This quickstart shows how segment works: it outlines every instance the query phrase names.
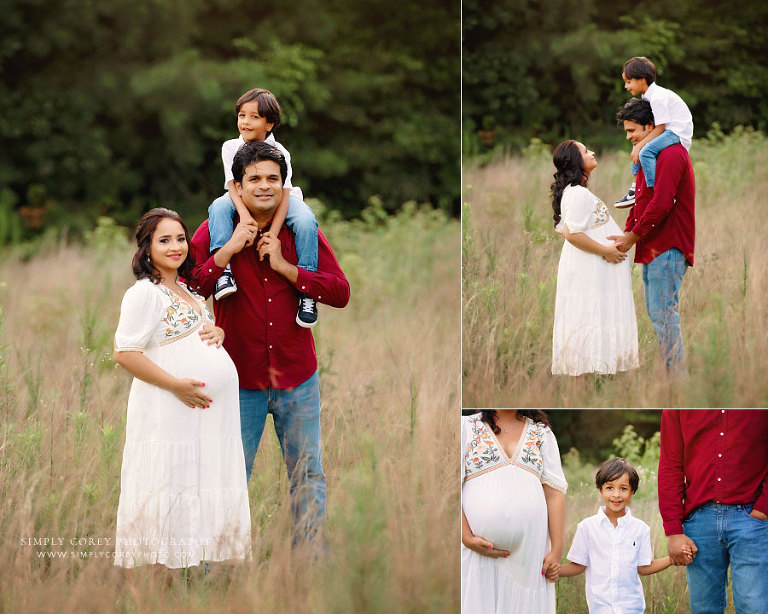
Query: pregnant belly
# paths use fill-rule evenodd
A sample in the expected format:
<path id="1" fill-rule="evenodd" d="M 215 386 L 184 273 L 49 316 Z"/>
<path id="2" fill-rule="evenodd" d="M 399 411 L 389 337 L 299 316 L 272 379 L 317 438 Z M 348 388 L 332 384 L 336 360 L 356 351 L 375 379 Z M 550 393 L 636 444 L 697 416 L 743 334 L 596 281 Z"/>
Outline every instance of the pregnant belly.
<path id="1" fill-rule="evenodd" d="M 533 533 L 541 533 L 543 527 L 546 535 L 546 506 L 540 484 L 535 484 L 535 488 L 514 488 L 512 484 L 498 485 L 484 484 L 483 479 L 492 477 L 490 473 L 464 483 L 462 499 L 463 510 L 473 533 L 491 541 L 496 548 L 514 551 L 521 547 L 526 537 L 530 538 Z M 503 469 L 492 472 L 501 473 Z"/>

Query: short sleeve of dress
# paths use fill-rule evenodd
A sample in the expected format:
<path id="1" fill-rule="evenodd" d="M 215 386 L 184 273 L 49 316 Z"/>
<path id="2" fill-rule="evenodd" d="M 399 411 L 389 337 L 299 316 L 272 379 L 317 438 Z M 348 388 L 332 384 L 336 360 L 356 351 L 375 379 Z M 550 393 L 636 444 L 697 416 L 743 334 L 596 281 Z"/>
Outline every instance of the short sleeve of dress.
<path id="1" fill-rule="evenodd" d="M 591 217 L 595 210 L 595 198 L 589 190 L 581 186 L 569 186 L 563 194 L 561 204 L 562 220 L 571 233 L 583 232 L 591 227 Z"/>
<path id="2" fill-rule="evenodd" d="M 466 476 L 466 450 L 468 443 L 468 436 L 469 438 L 468 430 L 470 427 L 470 421 L 474 416 L 466 416 L 462 418 L 461 427 L 461 446 L 460 450 L 461 470 L 461 483 L 463 483 Z"/>
<path id="3" fill-rule="evenodd" d="M 589 566 L 589 548 L 587 532 L 583 522 L 578 525 L 569 551 L 567 557 L 568 560 L 580 565 Z"/>
<path id="4" fill-rule="evenodd" d="M 636 565 L 640 566 L 647 565 L 651 563 L 653 559 L 653 553 L 650 538 L 650 528 L 646 525 L 644 525 L 642 531 L 640 542 L 640 546 L 638 550 Z"/>
<path id="5" fill-rule="evenodd" d="M 541 477 L 541 482 L 565 494 L 568 486 L 562 467 L 559 450 L 555 436 L 549 428 L 545 428 L 541 448 L 543 467 Z"/>
<path id="6" fill-rule="evenodd" d="M 115 334 L 114 345 L 115 351 L 121 352 L 128 351 L 143 351 L 149 342 L 162 314 L 163 306 L 162 294 L 153 287 L 152 281 L 147 280 L 141 280 L 126 291 L 122 301 L 119 323 Z"/>

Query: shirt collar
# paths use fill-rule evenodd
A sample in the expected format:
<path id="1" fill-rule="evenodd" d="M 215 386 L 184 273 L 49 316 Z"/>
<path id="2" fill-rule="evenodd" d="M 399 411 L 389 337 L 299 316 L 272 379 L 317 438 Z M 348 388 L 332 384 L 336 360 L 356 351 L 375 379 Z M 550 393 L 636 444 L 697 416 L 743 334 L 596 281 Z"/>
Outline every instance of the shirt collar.
<path id="1" fill-rule="evenodd" d="M 625 507 L 625 515 L 617 519 L 617 527 L 627 524 L 632 517 L 631 511 L 629 507 Z M 610 520 L 605 513 L 605 506 L 600 506 L 597 514 L 600 518 L 600 523 L 607 523 L 611 526 L 613 526 Z"/>
<path id="2" fill-rule="evenodd" d="M 649 85 L 646 91 L 642 96 L 643 99 L 648 99 L 650 96 L 655 90 L 657 86 L 655 81 Z"/>

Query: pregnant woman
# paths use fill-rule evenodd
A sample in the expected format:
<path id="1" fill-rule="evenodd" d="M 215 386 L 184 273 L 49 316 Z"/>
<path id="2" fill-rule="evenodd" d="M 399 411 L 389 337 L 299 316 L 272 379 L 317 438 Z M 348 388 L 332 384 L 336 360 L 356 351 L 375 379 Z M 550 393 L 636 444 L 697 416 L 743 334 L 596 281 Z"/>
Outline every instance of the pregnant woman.
<path id="1" fill-rule="evenodd" d="M 190 290 L 193 261 L 188 253 L 189 234 L 179 215 L 167 209 L 156 208 L 143 215 L 136 233 L 138 247 L 132 262 L 137 281 L 124 295 L 115 341 L 114 360 L 134 376 L 128 401 L 125 444 L 121 473 L 121 490 L 117 515 L 115 565 L 129 568 L 147 564 L 159 564 L 169 568 L 190 567 L 204 562 L 247 558 L 250 547 L 250 519 L 244 458 L 240 430 L 237 371 L 222 344 L 224 332 L 215 326 L 202 298 Z"/>
<path id="2" fill-rule="evenodd" d="M 577 141 L 569 140 L 559 144 L 552 155 L 556 170 L 551 188 L 555 228 L 565 238 L 558 269 L 553 338 L 552 373 L 575 376 L 587 373 L 611 374 L 639 367 L 638 338 L 629 259 L 608 236 L 623 234 L 610 215 L 607 208 L 586 186 L 590 174 L 598 166 L 594 153 Z"/>
<path id="3" fill-rule="evenodd" d="M 564 538 L 566 481 L 562 469 L 557 442 L 549 427 L 546 414 L 538 410 L 485 410 L 462 420 L 463 475 L 462 498 L 462 612 L 489 614 L 555 614 L 555 589 L 553 583 L 559 570 Z"/>

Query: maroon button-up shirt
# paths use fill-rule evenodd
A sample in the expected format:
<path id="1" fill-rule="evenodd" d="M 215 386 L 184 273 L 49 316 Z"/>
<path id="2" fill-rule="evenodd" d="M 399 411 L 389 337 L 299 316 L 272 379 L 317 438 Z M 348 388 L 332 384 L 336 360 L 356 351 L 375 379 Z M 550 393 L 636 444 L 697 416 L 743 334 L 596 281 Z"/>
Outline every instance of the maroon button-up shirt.
<path id="1" fill-rule="evenodd" d="M 663 410 L 661 425 L 661 453 L 658 471 L 658 493 L 659 507 L 666 535 L 683 534 L 682 520 L 696 508 L 709 501 L 731 505 L 751 503 L 758 511 L 768 514 L 768 410 L 724 410 L 720 409 L 698 410 L 670 410 Z"/>
<path id="2" fill-rule="evenodd" d="M 640 237 L 635 246 L 635 262 L 647 264 L 664 252 L 672 248 L 678 248 L 692 267 L 694 263 L 695 217 L 695 184 L 692 164 L 686 149 L 681 144 L 674 144 L 661 151 L 657 159 L 655 188 L 647 188 L 642 168 L 637 174 L 635 190 L 636 201 L 630 212 L 625 225 L 625 231 L 631 231 Z"/>
<path id="3" fill-rule="evenodd" d="M 255 243 L 232 257 L 230 264 L 238 290 L 221 301 L 214 301 L 215 322 L 226 332 L 224 346 L 237 367 L 240 386 L 247 389 L 292 388 L 306 381 L 317 369 L 317 360 L 312 331 L 297 325 L 295 320 L 298 306 L 298 291 L 304 292 L 319 302 L 341 308 L 349 302 L 350 287 L 323 233 L 318 230 L 318 271 L 312 272 L 299 268 L 298 279 L 295 285 L 271 269 L 267 260 L 260 261 Z M 216 265 L 210 252 L 210 237 L 207 219 L 196 231 L 192 240 L 192 249 L 197 265 L 193 268 L 203 296 L 208 297 L 213 293 L 216 281 L 224 269 Z M 283 225 L 278 237 L 284 258 L 294 264 L 298 262 L 293 232 Z"/>

